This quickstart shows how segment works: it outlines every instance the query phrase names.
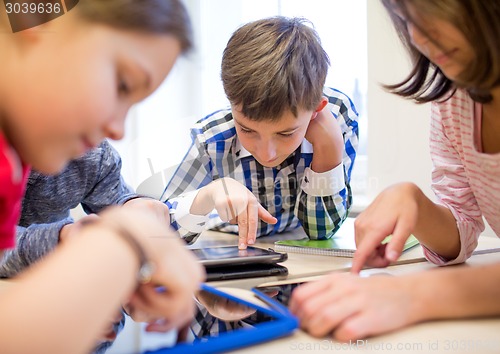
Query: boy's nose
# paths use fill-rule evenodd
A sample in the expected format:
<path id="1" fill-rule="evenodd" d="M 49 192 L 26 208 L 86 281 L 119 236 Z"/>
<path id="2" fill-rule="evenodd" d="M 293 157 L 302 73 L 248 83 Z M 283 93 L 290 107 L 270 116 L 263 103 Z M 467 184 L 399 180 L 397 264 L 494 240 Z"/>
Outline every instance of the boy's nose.
<path id="1" fill-rule="evenodd" d="M 272 161 L 276 156 L 276 148 L 273 142 L 262 142 L 260 145 L 260 151 L 261 159 L 264 161 Z"/>
<path id="2" fill-rule="evenodd" d="M 118 115 L 112 119 L 106 124 L 104 128 L 104 132 L 105 136 L 113 140 L 120 140 L 124 137 L 125 123 L 125 118 L 126 114 L 127 113 Z"/>

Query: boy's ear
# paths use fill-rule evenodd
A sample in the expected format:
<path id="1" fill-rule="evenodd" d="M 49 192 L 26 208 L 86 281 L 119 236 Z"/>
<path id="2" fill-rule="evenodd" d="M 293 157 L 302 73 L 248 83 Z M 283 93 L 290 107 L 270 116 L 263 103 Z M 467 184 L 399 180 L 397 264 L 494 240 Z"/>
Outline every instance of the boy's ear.
<path id="1" fill-rule="evenodd" d="M 314 111 L 312 116 L 311 119 L 312 120 L 316 118 L 319 112 L 320 112 L 325 108 L 328 103 L 328 99 L 327 98 L 323 96 L 320 102 Z"/>
<path id="2" fill-rule="evenodd" d="M 318 113 L 324 109 L 328 103 L 328 99 L 327 98 L 323 96 L 321 99 L 320 103 L 318 105 L 315 110 L 316 113 Z"/>

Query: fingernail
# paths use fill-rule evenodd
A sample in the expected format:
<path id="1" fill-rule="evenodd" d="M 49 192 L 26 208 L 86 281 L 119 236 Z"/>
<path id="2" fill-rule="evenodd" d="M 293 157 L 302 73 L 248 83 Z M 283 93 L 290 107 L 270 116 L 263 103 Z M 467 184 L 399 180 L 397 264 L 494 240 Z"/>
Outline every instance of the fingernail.
<path id="1" fill-rule="evenodd" d="M 397 260 L 398 256 L 397 252 L 393 251 L 389 251 L 387 254 L 387 259 L 392 262 L 393 262 Z"/>
<path id="2" fill-rule="evenodd" d="M 246 249 L 247 247 L 248 246 L 244 243 L 240 243 L 239 245 L 239 249 Z"/>

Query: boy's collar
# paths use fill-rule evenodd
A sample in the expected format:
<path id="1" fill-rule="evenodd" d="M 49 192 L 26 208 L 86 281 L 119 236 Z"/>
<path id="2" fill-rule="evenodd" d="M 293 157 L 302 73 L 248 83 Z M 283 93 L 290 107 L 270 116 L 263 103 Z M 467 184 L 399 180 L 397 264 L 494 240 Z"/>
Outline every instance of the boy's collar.
<path id="1" fill-rule="evenodd" d="M 241 159 L 247 157 L 252 156 L 251 153 L 242 146 L 240 140 L 236 136 L 235 153 L 237 159 Z"/>
<path id="2" fill-rule="evenodd" d="M 235 154 L 238 160 L 246 157 L 252 156 L 252 154 L 241 145 L 240 141 L 237 137 L 236 139 L 235 150 Z M 311 143 L 305 139 L 304 139 L 301 145 L 300 149 L 301 153 L 313 153 L 313 148 Z"/>

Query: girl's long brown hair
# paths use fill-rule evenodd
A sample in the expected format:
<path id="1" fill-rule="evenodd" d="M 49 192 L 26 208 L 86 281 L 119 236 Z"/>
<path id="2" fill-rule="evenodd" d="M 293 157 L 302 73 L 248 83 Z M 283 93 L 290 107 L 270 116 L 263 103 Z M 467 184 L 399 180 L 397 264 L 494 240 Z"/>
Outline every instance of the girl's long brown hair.
<path id="1" fill-rule="evenodd" d="M 479 102 L 486 103 L 491 100 L 490 90 L 500 84 L 500 2 L 495 0 L 381 0 L 386 9 L 401 40 L 409 52 L 413 64 L 413 68 L 408 76 L 400 83 L 383 86 L 389 91 L 403 97 L 412 99 L 419 103 L 445 99 L 451 95 L 456 88 L 463 88 L 467 90 L 472 98 Z M 447 78 L 441 70 L 415 48 L 411 41 L 406 22 L 401 19 L 397 12 L 402 13 L 405 18 L 424 33 L 417 20 L 411 17 L 408 10 L 409 5 L 423 16 L 433 17 L 448 21 L 461 31 L 472 47 L 475 53 L 475 59 L 467 69 L 462 73 L 457 81 L 453 81 Z"/>

